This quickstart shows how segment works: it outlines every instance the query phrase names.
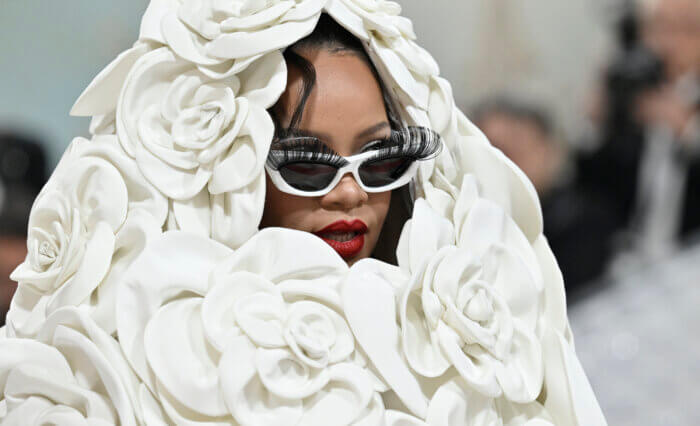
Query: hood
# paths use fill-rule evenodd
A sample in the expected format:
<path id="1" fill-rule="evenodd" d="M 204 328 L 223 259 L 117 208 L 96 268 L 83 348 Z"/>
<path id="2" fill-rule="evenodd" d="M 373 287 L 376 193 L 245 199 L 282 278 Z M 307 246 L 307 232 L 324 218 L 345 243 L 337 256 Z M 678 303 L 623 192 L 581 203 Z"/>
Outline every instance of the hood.
<path id="1" fill-rule="evenodd" d="M 152 0 L 143 17 L 138 41 L 103 70 L 76 101 L 71 114 L 91 117 L 91 139 L 76 138 L 35 203 L 30 221 L 29 257 L 12 275 L 20 284 L 8 320 L 7 337 L 24 337 L 50 344 L 57 323 L 78 316 L 90 333 L 86 339 L 120 347 L 135 375 L 119 391 L 136 406 L 127 413 L 138 421 L 157 418 L 164 422 L 237 421 L 242 424 L 274 424 L 294 418 L 300 424 L 322 424 L 334 415 L 341 424 L 561 424 L 584 425 L 605 423 L 573 350 L 560 271 L 542 233 L 542 216 L 536 192 L 524 174 L 486 139 L 456 106 L 449 82 L 440 76 L 437 62 L 418 43 L 411 21 L 401 15 L 400 4 L 383 0 Z M 312 32 L 321 14 L 326 13 L 362 41 L 382 80 L 395 99 L 405 124 L 430 127 L 441 135 L 445 145 L 438 157 L 422 163 L 415 181 L 412 216 L 400 230 L 395 266 L 372 258 L 349 267 L 316 239 L 295 230 L 258 230 L 265 199 L 265 163 L 275 127 L 267 111 L 283 93 L 288 76 L 282 50 Z M 293 359 L 304 372 L 290 379 L 281 365 Z M 319 341 L 304 335 L 318 331 L 311 318 L 327 318 Z M 235 334 L 222 329 L 227 322 L 237 323 Z M 281 335 L 270 325 L 273 320 L 286 327 Z M 331 334 L 338 345 L 321 346 Z M 66 314 L 74 306 L 81 314 Z"/>

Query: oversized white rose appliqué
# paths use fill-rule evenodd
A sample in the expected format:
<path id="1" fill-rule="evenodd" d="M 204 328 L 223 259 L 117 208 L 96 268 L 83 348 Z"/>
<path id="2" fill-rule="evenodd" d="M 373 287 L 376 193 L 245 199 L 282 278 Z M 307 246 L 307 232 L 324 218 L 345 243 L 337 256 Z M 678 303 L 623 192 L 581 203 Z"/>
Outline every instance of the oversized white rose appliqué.
<path id="1" fill-rule="evenodd" d="M 259 180 L 274 129 L 272 121 L 265 109 L 285 89 L 282 79 L 286 74 L 281 53 L 275 52 L 249 65 L 247 71 L 254 73 L 263 67 L 269 70 L 257 79 L 247 79 L 243 86 L 235 75 L 220 79 L 210 78 L 192 64 L 179 58 L 169 48 L 162 48 L 148 53 L 138 60 L 127 78 L 117 109 L 117 132 L 125 150 L 133 156 L 142 172 L 156 187 L 170 198 L 184 200 L 194 197 L 206 186 L 212 195 L 241 190 Z"/>
<path id="2" fill-rule="evenodd" d="M 403 337 L 402 344 L 409 364 L 419 374 L 426 377 L 439 377 L 452 365 L 468 384 L 487 396 L 496 397 L 503 395 L 511 401 L 523 403 L 533 401 L 540 393 L 543 377 L 542 353 L 535 329 L 540 307 L 541 281 L 538 265 L 528 242 L 511 219 L 495 203 L 479 198 L 473 200 L 464 220 L 459 227 L 457 245 L 446 245 L 433 254 L 414 275 L 412 282 L 404 289 L 400 302 L 400 313 Z"/>
<path id="3" fill-rule="evenodd" d="M 10 276 L 19 283 L 7 320 L 10 336 L 32 337 L 50 313 L 63 306 L 87 305 L 92 307 L 95 318 L 108 331 L 113 328 L 115 286 L 125 265 L 139 252 L 145 240 L 158 233 L 167 213 L 167 203 L 164 197 L 145 180 L 133 163 L 120 148 L 114 136 L 98 138 L 92 141 L 78 138 L 74 141 L 54 173 L 51 181 L 40 194 L 30 216 L 28 230 L 28 254 L 26 260 Z M 114 252 L 119 252 L 118 258 L 113 261 Z"/>
<path id="4" fill-rule="evenodd" d="M 377 403 L 374 383 L 370 374 L 354 360 L 354 338 L 339 308 L 338 282 L 348 268 L 341 258 L 321 240 L 311 234 L 273 227 L 262 231 L 235 251 L 210 240 L 181 232 L 168 232 L 148 246 L 129 272 L 118 301 L 118 331 L 124 352 L 141 379 L 153 390 L 171 421 L 179 424 L 196 419 L 260 425 L 296 425 L 333 424 L 350 424 L 368 415 Z"/>
<path id="5" fill-rule="evenodd" d="M 220 363 L 221 375 L 233 379 L 222 384 L 224 396 L 239 422 L 246 424 L 325 424 L 331 412 L 339 424 L 348 424 L 359 417 L 372 398 L 373 385 L 367 373 L 351 361 L 350 356 L 354 349 L 354 339 L 345 321 L 338 313 L 319 302 L 306 300 L 286 304 L 282 296 L 272 283 L 241 274 L 230 278 L 239 285 L 230 284 L 215 288 L 205 299 L 203 309 L 232 311 L 235 323 L 244 332 L 242 336 L 234 338 L 225 350 Z M 259 411 L 258 401 L 277 401 L 278 406 L 271 410 Z M 352 399 L 346 400 L 335 393 L 343 389 L 349 391 Z"/>
<path id="6" fill-rule="evenodd" d="M 64 426 L 81 425 L 105 425 L 110 424 L 131 425 L 144 424 L 138 396 L 138 381 L 123 357 L 116 341 L 102 330 L 84 313 L 73 307 L 67 307 L 59 310 L 49 317 L 36 339 L 7 338 L 0 341 L 0 423 L 7 425 L 47 424 Z"/>

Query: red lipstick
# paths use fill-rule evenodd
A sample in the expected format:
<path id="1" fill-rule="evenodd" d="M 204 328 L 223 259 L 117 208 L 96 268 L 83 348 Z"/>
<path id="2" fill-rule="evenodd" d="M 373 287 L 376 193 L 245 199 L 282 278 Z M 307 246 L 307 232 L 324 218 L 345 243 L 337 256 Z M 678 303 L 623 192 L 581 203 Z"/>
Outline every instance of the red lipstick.
<path id="1" fill-rule="evenodd" d="M 362 249 L 364 245 L 364 235 L 368 229 L 366 224 L 360 220 L 357 219 L 351 222 L 340 220 L 333 223 L 314 234 L 317 235 L 333 248 L 339 255 L 345 259 L 349 259 L 357 255 Z"/>

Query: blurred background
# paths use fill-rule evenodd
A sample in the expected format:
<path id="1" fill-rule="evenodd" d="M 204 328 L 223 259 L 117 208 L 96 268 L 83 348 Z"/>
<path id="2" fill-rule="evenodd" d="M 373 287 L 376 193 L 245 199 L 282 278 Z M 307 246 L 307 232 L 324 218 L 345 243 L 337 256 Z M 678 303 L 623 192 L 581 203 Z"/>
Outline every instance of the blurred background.
<path id="1" fill-rule="evenodd" d="M 443 75 L 452 83 L 456 100 L 496 146 L 519 165 L 533 182 L 541 198 L 546 233 L 565 277 L 570 318 L 579 355 L 610 425 L 700 425 L 700 386 L 700 312 L 700 149 L 700 0 L 430 0 L 400 0 L 405 15 L 413 19 L 419 42 L 438 60 Z M 88 119 L 68 116 L 69 109 L 87 84 L 110 61 L 134 42 L 147 0 L 49 2 L 37 0 L 0 0 L 0 324 L 14 288 L 7 275 L 25 257 L 26 222 L 31 203 L 72 138 L 88 132 Z"/>

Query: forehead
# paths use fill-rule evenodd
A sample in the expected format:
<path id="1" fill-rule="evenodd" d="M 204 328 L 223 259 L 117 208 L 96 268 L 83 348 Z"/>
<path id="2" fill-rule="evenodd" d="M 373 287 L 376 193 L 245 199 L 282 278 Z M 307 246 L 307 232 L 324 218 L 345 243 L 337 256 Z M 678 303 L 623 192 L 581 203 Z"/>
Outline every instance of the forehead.
<path id="1" fill-rule="evenodd" d="M 388 122 L 380 85 L 366 60 L 351 52 L 331 52 L 320 49 L 298 52 L 313 65 L 316 75 L 316 82 L 307 101 L 299 128 L 319 136 L 330 147 L 342 155 L 349 155 L 357 151 L 361 145 L 376 137 L 384 135 L 389 131 L 388 125 L 371 134 L 365 131 L 383 122 Z M 280 100 L 282 125 L 287 126 L 292 115 L 298 106 L 303 86 L 302 71 L 293 66 L 289 67 L 287 88 Z"/>

